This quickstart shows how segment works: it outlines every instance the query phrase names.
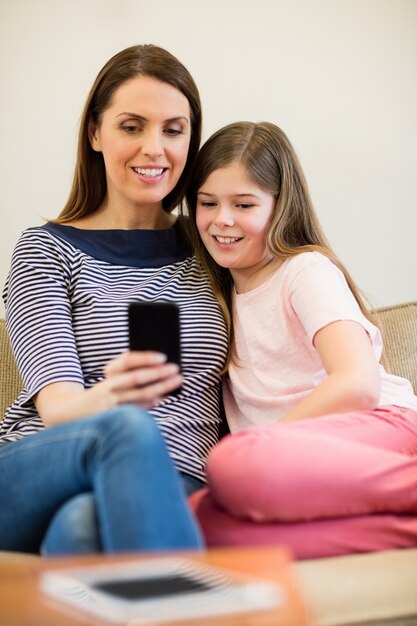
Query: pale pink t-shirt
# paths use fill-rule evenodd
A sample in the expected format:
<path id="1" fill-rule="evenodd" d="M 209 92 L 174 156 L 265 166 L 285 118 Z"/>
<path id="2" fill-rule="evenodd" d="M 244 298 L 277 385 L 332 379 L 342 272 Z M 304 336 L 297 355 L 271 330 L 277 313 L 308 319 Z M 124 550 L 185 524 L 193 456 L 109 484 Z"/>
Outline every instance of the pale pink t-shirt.
<path id="1" fill-rule="evenodd" d="M 240 294 L 234 293 L 233 300 L 236 349 L 239 361 L 231 363 L 228 376 L 223 385 L 225 411 L 231 432 L 251 426 L 274 422 L 302 399 L 327 376 L 313 342 L 316 333 L 330 323 L 341 320 L 357 321 L 364 327 L 370 338 L 378 363 L 382 352 L 382 342 L 379 330 L 364 317 L 351 292 L 341 271 L 325 256 L 317 252 L 307 252 L 288 258 L 266 282 L 249 292 Z M 380 364 L 382 392 L 378 406 L 396 405 L 417 410 L 417 398 L 414 394 L 410 383 L 405 379 L 388 374 Z"/>

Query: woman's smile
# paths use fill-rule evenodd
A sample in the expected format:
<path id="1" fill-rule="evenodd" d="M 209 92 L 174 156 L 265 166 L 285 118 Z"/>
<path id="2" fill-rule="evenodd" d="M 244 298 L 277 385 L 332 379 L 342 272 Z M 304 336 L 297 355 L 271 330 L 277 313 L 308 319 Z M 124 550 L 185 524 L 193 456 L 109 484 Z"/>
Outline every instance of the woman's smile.
<path id="1" fill-rule="evenodd" d="M 155 184 L 160 182 L 169 168 L 157 167 L 132 167 L 133 172 L 135 173 L 138 179 L 146 184 Z"/>

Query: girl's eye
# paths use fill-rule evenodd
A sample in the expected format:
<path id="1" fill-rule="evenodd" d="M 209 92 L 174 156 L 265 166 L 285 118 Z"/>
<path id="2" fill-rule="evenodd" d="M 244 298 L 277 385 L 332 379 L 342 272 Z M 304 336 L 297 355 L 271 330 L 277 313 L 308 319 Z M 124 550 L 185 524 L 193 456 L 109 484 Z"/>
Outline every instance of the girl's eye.
<path id="1" fill-rule="evenodd" d="M 237 208 L 246 209 L 252 208 L 254 205 L 250 203 L 241 203 L 237 205 L 236 204 Z"/>
<path id="2" fill-rule="evenodd" d="M 216 206 L 216 204 L 215 202 L 205 201 L 201 201 L 199 202 L 200 206 L 207 208 L 211 208 Z"/>

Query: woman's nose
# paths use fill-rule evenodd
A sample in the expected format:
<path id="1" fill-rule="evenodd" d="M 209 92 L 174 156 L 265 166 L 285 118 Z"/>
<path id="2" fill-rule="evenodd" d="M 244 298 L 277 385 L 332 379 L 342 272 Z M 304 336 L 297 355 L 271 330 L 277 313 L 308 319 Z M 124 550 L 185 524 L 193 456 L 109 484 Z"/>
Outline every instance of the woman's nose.
<path id="1" fill-rule="evenodd" d="M 142 137 L 142 151 L 144 154 L 153 158 L 160 157 L 163 153 L 162 137 L 159 132 L 150 130 L 144 133 Z"/>

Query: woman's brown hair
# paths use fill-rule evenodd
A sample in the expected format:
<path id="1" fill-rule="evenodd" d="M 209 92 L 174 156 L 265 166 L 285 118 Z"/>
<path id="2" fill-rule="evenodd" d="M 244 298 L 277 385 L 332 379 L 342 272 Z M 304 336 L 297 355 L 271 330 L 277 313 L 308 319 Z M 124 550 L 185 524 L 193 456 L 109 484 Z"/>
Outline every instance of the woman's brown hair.
<path id="1" fill-rule="evenodd" d="M 56 222 L 63 223 L 85 216 L 95 211 L 103 202 L 107 189 L 105 168 L 102 154 L 92 149 L 89 138 L 89 125 L 99 126 L 104 112 L 110 106 L 112 98 L 118 88 L 127 81 L 138 76 L 148 76 L 169 84 L 179 90 L 188 99 L 191 116 L 191 136 L 188 155 L 184 170 L 176 186 L 163 200 L 163 207 L 166 212 L 170 212 L 177 206 L 181 205 L 194 162 L 200 145 L 202 121 L 201 104 L 198 89 L 191 75 L 181 62 L 169 52 L 152 44 L 131 46 L 113 56 L 100 71 L 88 95 L 81 118 L 78 140 L 77 156 L 72 186 L 68 199 Z"/>

